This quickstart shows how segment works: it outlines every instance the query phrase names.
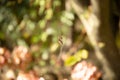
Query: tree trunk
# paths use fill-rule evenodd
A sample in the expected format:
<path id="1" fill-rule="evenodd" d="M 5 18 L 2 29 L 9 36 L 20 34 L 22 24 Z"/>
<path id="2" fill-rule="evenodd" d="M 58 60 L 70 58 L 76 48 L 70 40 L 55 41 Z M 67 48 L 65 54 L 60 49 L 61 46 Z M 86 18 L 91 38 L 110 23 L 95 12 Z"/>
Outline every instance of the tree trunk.
<path id="1" fill-rule="evenodd" d="M 120 80 L 120 66 L 119 62 L 120 58 L 120 55 L 115 44 L 115 41 L 112 33 L 110 20 L 110 1 L 108 0 L 91 0 L 92 6 L 92 13 L 91 13 L 89 18 L 87 20 L 82 14 L 81 16 L 81 11 L 82 11 L 79 5 L 76 4 L 75 1 L 71 1 L 72 7 L 80 19 L 84 26 L 86 30 L 88 36 L 91 42 L 92 43 L 96 53 L 96 55 L 101 63 L 103 67 L 103 69 L 105 72 L 105 74 L 103 74 L 103 79 L 106 80 Z"/>

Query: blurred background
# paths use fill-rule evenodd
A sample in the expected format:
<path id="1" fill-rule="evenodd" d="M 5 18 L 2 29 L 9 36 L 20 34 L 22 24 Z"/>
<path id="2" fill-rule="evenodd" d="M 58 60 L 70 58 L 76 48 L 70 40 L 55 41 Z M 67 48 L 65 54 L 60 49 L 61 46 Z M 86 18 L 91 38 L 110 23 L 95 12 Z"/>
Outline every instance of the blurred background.
<path id="1" fill-rule="evenodd" d="M 95 0 L 0 0 L 0 80 L 119 80 L 120 78 L 120 68 L 119 70 L 120 65 L 119 63 L 120 57 L 119 53 L 120 49 L 120 29 L 119 24 L 120 10 L 119 11 L 120 5 L 120 1 L 118 0 L 103 1 Z"/>

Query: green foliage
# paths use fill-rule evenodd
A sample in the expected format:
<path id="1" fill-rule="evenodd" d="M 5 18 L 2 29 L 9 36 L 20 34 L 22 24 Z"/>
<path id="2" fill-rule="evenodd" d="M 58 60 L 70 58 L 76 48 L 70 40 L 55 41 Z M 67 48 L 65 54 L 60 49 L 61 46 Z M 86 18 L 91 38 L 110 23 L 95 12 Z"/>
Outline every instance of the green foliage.
<path id="1" fill-rule="evenodd" d="M 18 0 L 14 1 L 8 1 L 3 4 L 0 7 L 0 26 L 1 24 L 0 31 L 0 41 L 4 41 L 6 44 L 3 43 L 4 46 L 8 46 L 12 48 L 13 48 L 17 45 L 20 45 L 25 46 L 30 48 L 36 46 L 37 43 L 37 50 L 35 49 L 36 50 L 31 49 L 31 52 L 33 52 L 34 57 L 39 58 L 44 61 L 44 60 L 49 59 L 48 56 L 50 57 L 50 54 L 54 53 L 59 54 L 58 51 L 59 49 L 58 38 L 61 34 L 65 36 L 63 37 L 68 37 L 68 36 L 70 33 L 70 26 L 74 25 L 73 24 L 72 21 L 74 20 L 74 16 L 73 12 L 69 11 L 69 12 L 65 10 L 65 9 L 62 5 L 62 0 Z M 43 64 L 43 62 L 39 62 L 41 63 L 42 66 Z M 53 63 L 53 60 L 49 61 Z"/>
<path id="2" fill-rule="evenodd" d="M 38 60 L 38 64 L 42 66 L 46 64 L 47 63 L 43 61 L 49 61 L 49 63 L 54 64 L 55 64 L 54 59 L 51 58 L 51 54 L 56 53 L 57 55 L 59 54 L 59 50 L 60 48 L 58 42 L 58 38 L 61 34 L 67 39 L 71 34 L 71 27 L 73 24 L 73 20 L 75 19 L 74 14 L 72 11 L 68 11 L 62 6 L 63 4 L 62 0 L 18 0 L 16 1 L 9 1 L 3 6 L 0 7 L 0 26 L 1 24 L 0 31 L 0 39 L 6 41 L 7 45 L 8 45 L 13 48 L 13 47 L 17 45 L 21 45 L 26 46 L 30 48 L 33 55 L 36 59 L 39 58 L 41 58 Z M 88 55 L 87 51 L 85 50 L 79 50 L 75 55 L 70 57 L 65 61 L 65 65 L 72 65 L 81 60 L 82 59 L 86 59 Z M 64 43 L 68 42 L 67 40 L 66 42 Z M 5 40 L 9 40 L 7 41 Z M 35 50 L 34 48 L 35 46 Z"/>
<path id="3" fill-rule="evenodd" d="M 71 30 L 74 24 L 73 22 L 75 19 L 74 13 L 65 9 L 65 0 L 5 0 L 6 2 L 2 3 L 4 2 L 0 1 L 0 11 L 0 46 L 5 46 L 11 49 L 12 50 L 17 46 L 24 46 L 30 49 L 28 50 L 32 55 L 31 60 L 28 67 L 28 70 L 33 69 L 34 69 L 35 66 L 45 67 L 46 66 L 53 66 L 58 68 L 58 67 L 62 66 L 63 62 L 61 61 L 60 63 L 56 61 L 60 52 L 61 45 L 59 45 L 58 41 L 59 41 L 58 37 L 62 36 L 63 40 L 63 50 L 61 50 L 61 53 L 65 51 L 65 53 L 67 52 L 70 47 L 72 43 L 72 30 Z M 82 59 L 86 59 L 88 55 L 87 51 L 85 50 L 80 50 L 74 55 L 70 57 L 65 61 L 65 65 L 68 66 L 70 66 L 74 64 Z M 26 63 L 21 67 L 25 68 L 24 67 Z M 15 59 L 17 63 L 17 58 L 15 58 Z M 69 55 L 70 54 L 66 54 L 65 56 Z M 63 55 L 62 53 L 61 57 L 61 59 Z M 24 48 L 23 51 L 24 53 Z"/>

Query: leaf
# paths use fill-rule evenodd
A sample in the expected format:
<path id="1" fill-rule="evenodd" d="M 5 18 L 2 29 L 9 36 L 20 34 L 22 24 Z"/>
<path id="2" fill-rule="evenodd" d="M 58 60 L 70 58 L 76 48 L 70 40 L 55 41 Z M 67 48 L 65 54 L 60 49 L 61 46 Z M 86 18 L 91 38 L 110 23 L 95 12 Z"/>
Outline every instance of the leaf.
<path id="1" fill-rule="evenodd" d="M 82 59 L 82 58 L 85 59 L 88 57 L 88 51 L 84 49 L 81 49 L 83 50 L 79 50 L 76 54 L 75 52 L 75 55 L 71 56 L 66 60 L 65 59 L 65 64 L 66 66 L 70 66 L 74 65 L 74 64 Z"/>
<path id="2" fill-rule="evenodd" d="M 75 64 L 77 61 L 77 59 L 73 56 L 69 57 L 65 62 L 66 67 L 67 66 L 71 66 Z"/>
<path id="3" fill-rule="evenodd" d="M 51 52 L 55 52 L 57 49 L 59 45 L 57 44 L 59 43 L 53 43 L 50 48 L 50 49 Z"/>
<path id="4" fill-rule="evenodd" d="M 33 37 L 32 35 L 31 42 L 32 43 L 36 43 L 40 41 L 40 36 L 38 35 L 34 35 Z"/>
<path id="5" fill-rule="evenodd" d="M 44 18 L 42 21 L 41 19 L 38 23 L 39 27 L 42 29 L 44 29 L 46 25 L 46 20 Z"/>
<path id="6" fill-rule="evenodd" d="M 41 35 L 41 40 L 44 42 L 47 40 L 48 34 L 45 32 L 44 31 Z"/>
<path id="7" fill-rule="evenodd" d="M 80 57 L 84 59 L 86 59 L 88 56 L 88 51 L 84 49 L 80 50 L 73 56 L 76 56 L 76 59 L 78 57 L 79 58 Z"/>
<path id="8" fill-rule="evenodd" d="M 50 9 L 46 10 L 46 14 L 45 19 L 50 20 L 53 16 L 53 11 L 51 7 Z"/>
<path id="9" fill-rule="evenodd" d="M 64 15 L 67 19 L 74 20 L 74 14 L 71 12 L 66 11 L 63 13 Z"/>
<path id="10" fill-rule="evenodd" d="M 88 51 L 86 50 L 82 50 L 81 53 L 83 59 L 87 59 L 88 57 Z"/>

